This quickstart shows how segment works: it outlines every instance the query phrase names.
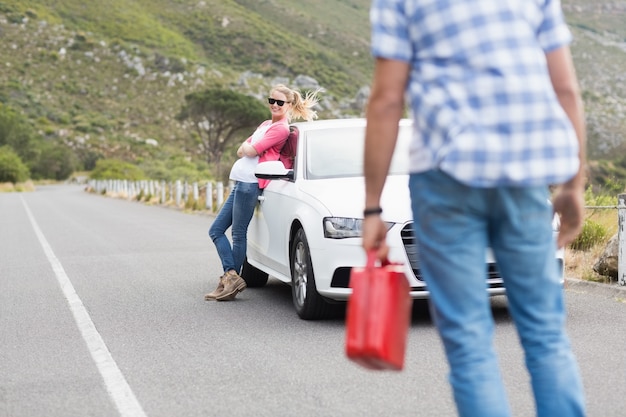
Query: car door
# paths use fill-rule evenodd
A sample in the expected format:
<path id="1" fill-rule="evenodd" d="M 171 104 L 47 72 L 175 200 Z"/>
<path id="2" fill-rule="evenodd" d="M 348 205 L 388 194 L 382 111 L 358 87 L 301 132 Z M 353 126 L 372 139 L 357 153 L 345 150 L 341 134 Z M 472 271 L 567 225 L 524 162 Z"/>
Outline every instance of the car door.
<path id="1" fill-rule="evenodd" d="M 276 178 L 271 180 L 260 196 L 254 215 L 248 230 L 248 260 L 256 267 L 281 280 L 286 282 L 290 281 L 289 244 L 289 235 L 293 219 L 297 209 L 298 199 L 296 198 L 297 188 L 294 180 Z M 292 142 L 293 148 L 291 153 L 295 153 L 298 147 L 298 132 L 295 128 L 295 137 Z M 294 159 L 290 166 L 298 165 L 297 155 L 289 155 Z"/>
<path id="2" fill-rule="evenodd" d="M 290 280 L 289 257 L 289 227 L 292 218 L 290 214 L 294 212 L 293 206 L 294 200 L 290 197 L 294 184 L 288 180 L 272 180 L 260 196 L 248 233 L 248 256 L 253 263 L 257 262 L 261 264 L 255 266 L 284 281 Z"/>

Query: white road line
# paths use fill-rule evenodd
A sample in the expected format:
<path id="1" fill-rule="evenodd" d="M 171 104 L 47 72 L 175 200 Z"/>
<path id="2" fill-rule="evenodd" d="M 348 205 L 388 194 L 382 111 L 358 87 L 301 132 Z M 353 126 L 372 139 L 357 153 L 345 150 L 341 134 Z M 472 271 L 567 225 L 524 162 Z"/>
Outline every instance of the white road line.
<path id="1" fill-rule="evenodd" d="M 24 199 L 20 196 L 35 233 L 50 263 L 84 340 L 105 384 L 108 393 L 122 417 L 145 417 L 146 415 L 143 409 L 109 351 L 101 336 L 96 329 L 88 313 L 73 286 L 62 265 L 51 248 Z"/>

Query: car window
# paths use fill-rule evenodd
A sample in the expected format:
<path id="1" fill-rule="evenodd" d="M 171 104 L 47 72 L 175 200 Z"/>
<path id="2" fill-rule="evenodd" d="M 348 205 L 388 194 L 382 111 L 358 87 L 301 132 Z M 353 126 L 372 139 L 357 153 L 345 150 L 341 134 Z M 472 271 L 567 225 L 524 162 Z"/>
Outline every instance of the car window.
<path id="1" fill-rule="evenodd" d="M 313 130 L 306 133 L 305 156 L 307 179 L 315 179 L 363 176 L 363 154 L 365 127 L 347 127 L 340 128 Z M 398 141 L 390 169 L 389 175 L 401 175 L 408 174 L 409 160 L 409 148 L 411 136 L 411 126 L 401 126 L 398 137 Z"/>

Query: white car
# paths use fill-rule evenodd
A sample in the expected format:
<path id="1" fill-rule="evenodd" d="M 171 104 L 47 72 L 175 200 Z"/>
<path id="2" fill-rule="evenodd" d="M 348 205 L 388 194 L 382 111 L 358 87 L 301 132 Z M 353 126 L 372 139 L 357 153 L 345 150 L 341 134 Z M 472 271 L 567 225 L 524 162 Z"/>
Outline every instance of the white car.
<path id="1" fill-rule="evenodd" d="M 250 287 L 264 286 L 270 276 L 291 285 L 293 302 L 297 313 L 302 319 L 322 319 L 334 309 L 333 304 L 344 302 L 350 297 L 349 279 L 351 268 L 365 265 L 366 257 L 361 245 L 361 229 L 364 198 L 363 155 L 365 119 L 342 119 L 297 123 L 292 125 L 294 146 L 296 150 L 293 165 L 275 161 L 260 163 L 255 172 L 259 178 L 273 179 L 261 195 L 248 231 L 247 258 L 241 275 Z M 411 296 L 416 299 L 429 297 L 427 288 L 419 273 L 418 250 L 413 236 L 411 207 L 408 186 L 409 143 L 411 138 L 412 122 L 406 119 L 401 121 L 397 146 L 382 197 L 383 219 L 388 225 L 387 242 L 390 248 L 389 261 L 402 263 L 411 288 Z M 487 264 L 486 287 L 490 295 L 504 294 L 504 289 L 491 253 L 487 251 L 484 258 Z M 556 255 L 562 271 L 563 265 L 563 250 Z"/>

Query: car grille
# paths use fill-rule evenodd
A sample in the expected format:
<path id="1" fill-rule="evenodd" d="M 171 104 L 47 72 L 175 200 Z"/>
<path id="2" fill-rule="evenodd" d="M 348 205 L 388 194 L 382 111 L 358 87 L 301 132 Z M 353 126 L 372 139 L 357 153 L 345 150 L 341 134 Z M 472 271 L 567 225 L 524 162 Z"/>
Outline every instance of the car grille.
<path id="1" fill-rule="evenodd" d="M 408 223 L 401 231 L 401 238 L 410 264 L 414 274 L 417 279 L 423 280 L 421 276 L 419 268 L 418 251 L 417 244 L 412 227 L 412 223 Z"/>
<path id="2" fill-rule="evenodd" d="M 419 253 L 417 244 L 412 227 L 412 223 L 408 223 L 401 231 L 401 237 L 405 250 L 408 259 L 416 279 L 423 281 L 423 277 L 421 276 L 419 264 Z M 501 282 L 494 283 L 493 280 L 498 280 L 501 278 L 495 263 L 489 263 L 487 266 L 487 271 L 486 278 L 489 283 L 489 287 L 501 287 Z"/>

